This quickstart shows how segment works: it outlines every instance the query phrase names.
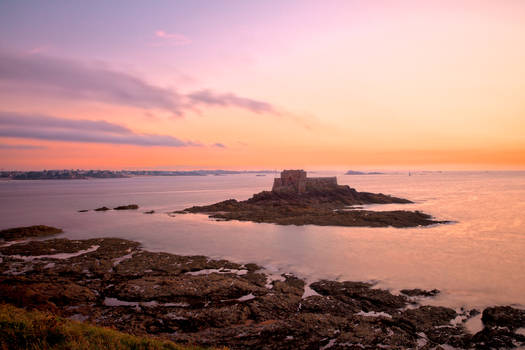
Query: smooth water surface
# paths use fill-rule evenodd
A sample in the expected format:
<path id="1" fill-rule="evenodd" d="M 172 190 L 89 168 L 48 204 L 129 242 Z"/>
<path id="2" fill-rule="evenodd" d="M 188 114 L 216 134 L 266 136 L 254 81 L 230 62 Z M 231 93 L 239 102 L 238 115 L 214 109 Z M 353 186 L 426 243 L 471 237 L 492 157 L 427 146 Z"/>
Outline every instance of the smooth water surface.
<path id="1" fill-rule="evenodd" d="M 167 212 L 195 205 L 208 204 L 230 198 L 247 199 L 254 193 L 271 188 L 273 176 L 238 175 L 195 177 L 139 177 L 120 179 L 14 181 L 0 181 L 0 228 L 41 224 L 56 226 L 65 229 L 64 237 L 77 239 L 108 236 L 125 238 L 142 242 L 146 249 L 181 254 L 199 254 L 241 262 L 255 262 L 275 272 L 290 272 L 312 281 L 322 278 L 379 282 L 379 286 L 396 290 L 404 288 L 439 288 L 443 293 L 430 303 L 456 307 L 481 307 L 498 304 L 525 306 L 525 172 L 444 172 L 440 173 L 422 173 L 411 176 L 405 174 L 337 176 L 339 183 L 349 185 L 360 191 L 380 192 L 411 199 L 416 204 L 369 206 L 372 210 L 406 209 L 423 211 L 443 220 L 452 220 L 456 223 L 422 228 L 399 229 L 393 228 L 357 228 L 302 226 L 283 226 L 242 222 L 215 222 L 202 215 L 187 214 L 170 217 Z M 140 210 L 77 213 L 78 209 L 93 209 L 104 205 L 110 207 L 132 203 L 139 204 Z M 147 210 L 156 210 L 155 215 L 142 214 Z"/>

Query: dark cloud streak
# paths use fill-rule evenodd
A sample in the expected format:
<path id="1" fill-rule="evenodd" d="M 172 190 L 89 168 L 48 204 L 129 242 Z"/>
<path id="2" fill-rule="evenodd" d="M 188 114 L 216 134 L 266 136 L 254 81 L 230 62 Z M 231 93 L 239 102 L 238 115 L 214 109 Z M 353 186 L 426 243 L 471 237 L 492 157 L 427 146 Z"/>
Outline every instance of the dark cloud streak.
<path id="1" fill-rule="evenodd" d="M 103 65 L 90 65 L 70 60 L 35 54 L 22 54 L 4 51 L 0 51 L 0 91 L 30 94 L 44 94 L 62 98 L 72 98 L 149 109 L 158 109 L 168 111 L 180 117 L 186 110 L 193 109 L 198 106 L 216 106 L 241 108 L 256 113 L 279 114 L 271 104 L 265 102 L 238 96 L 232 93 L 218 93 L 205 89 L 186 94 L 182 94 L 174 90 L 153 85 L 140 78 L 128 73 L 115 71 Z"/>
<path id="2" fill-rule="evenodd" d="M 192 105 L 198 105 L 217 106 L 228 107 L 233 106 L 247 109 L 255 113 L 262 113 L 279 114 L 271 104 L 247 98 L 237 96 L 231 93 L 215 93 L 210 90 L 200 90 L 187 95 Z"/>
<path id="3" fill-rule="evenodd" d="M 31 150 L 42 149 L 46 149 L 46 147 L 38 145 L 15 144 L 4 144 L 0 143 L 0 149 L 15 150 Z"/>
<path id="4" fill-rule="evenodd" d="M 51 141 L 81 142 L 92 143 L 124 144 L 142 146 L 154 146 L 177 147 L 200 146 L 200 144 L 192 142 L 186 142 L 169 135 L 147 134 L 136 133 L 123 126 L 103 121 L 76 120 L 40 115 L 26 115 L 4 112 L 0 112 L 0 137 L 35 139 Z"/>

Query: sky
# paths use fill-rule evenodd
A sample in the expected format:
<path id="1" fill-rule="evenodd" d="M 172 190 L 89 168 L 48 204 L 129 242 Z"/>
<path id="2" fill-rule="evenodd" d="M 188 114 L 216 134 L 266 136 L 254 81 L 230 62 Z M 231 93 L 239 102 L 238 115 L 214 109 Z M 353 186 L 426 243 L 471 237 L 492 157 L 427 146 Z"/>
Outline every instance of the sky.
<path id="1" fill-rule="evenodd" d="M 271 169 L 294 168 L 321 169 L 525 169 L 525 2 L 520 0 L 492 1 L 391 1 L 387 0 L 353 1 L 203 1 L 71 0 L 35 1 L 0 0 L 0 168 L 6 170 L 73 169 Z"/>

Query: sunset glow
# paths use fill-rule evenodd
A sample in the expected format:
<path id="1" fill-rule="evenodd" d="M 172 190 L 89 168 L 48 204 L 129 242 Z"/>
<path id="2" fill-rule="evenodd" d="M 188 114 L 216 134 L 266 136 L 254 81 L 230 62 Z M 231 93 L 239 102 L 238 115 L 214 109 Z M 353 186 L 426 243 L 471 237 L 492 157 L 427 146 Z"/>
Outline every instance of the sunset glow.
<path id="1" fill-rule="evenodd" d="M 274 169 L 302 167 L 312 169 L 525 169 L 525 2 L 521 1 L 295 1 L 275 2 L 217 1 L 155 2 L 123 1 L 56 2 L 6 1 L 0 3 L 0 151 L 3 169 L 86 168 L 122 169 L 127 168 L 176 169 L 216 168 L 231 169 Z"/>

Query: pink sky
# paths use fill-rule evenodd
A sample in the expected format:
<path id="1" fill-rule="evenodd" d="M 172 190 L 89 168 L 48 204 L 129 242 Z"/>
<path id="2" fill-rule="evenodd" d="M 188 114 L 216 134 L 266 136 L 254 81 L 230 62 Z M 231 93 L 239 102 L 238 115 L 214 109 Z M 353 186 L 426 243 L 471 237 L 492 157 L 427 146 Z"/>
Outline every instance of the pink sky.
<path id="1" fill-rule="evenodd" d="M 232 1 L 143 2 L 95 1 L 87 3 L 9 2 L 0 3 L 0 143 L 1 168 L 8 169 L 73 168 L 285 168 L 289 167 L 380 169 L 405 168 L 454 169 L 525 169 L 525 2 L 517 1 L 289 1 L 278 3 Z"/>

